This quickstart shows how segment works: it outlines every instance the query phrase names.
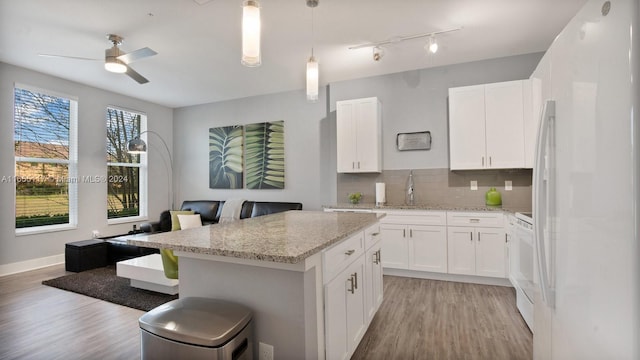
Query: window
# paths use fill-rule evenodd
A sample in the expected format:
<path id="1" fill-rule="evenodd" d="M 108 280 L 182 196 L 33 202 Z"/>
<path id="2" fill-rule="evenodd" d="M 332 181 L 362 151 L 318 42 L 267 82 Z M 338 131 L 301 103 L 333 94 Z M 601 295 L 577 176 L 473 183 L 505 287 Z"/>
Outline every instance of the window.
<path id="1" fill-rule="evenodd" d="M 15 173 L 16 233 L 23 233 L 61 229 L 77 225 L 77 100 L 72 97 L 17 84 L 14 89 L 14 139 Z"/>
<path id="2" fill-rule="evenodd" d="M 107 219 L 116 219 L 146 216 L 146 156 L 128 153 L 127 148 L 128 142 L 141 134 L 146 127 L 146 115 L 136 112 L 109 107 L 106 112 L 107 138 L 107 180 L 108 186 L 107 201 Z"/>

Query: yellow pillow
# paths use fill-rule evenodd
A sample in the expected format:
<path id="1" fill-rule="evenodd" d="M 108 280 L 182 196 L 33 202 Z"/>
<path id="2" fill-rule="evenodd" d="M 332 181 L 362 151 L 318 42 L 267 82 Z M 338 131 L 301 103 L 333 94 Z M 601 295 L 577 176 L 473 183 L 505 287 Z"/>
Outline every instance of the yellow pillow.
<path id="1" fill-rule="evenodd" d="M 171 231 L 181 230 L 180 223 L 177 215 L 181 214 L 182 215 L 193 215 L 195 211 L 186 211 L 182 210 L 178 211 L 176 210 L 172 210 L 171 212 L 170 210 L 171 217 L 171 221 L 172 227 Z"/>

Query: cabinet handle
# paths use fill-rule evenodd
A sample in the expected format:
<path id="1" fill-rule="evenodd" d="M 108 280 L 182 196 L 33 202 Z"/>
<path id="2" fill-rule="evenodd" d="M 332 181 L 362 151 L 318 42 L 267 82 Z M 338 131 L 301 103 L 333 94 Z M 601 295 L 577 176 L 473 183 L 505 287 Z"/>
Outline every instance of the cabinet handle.
<path id="1" fill-rule="evenodd" d="M 491 168 L 492 164 L 492 158 L 493 157 L 489 156 L 489 165 Z"/>
<path id="2" fill-rule="evenodd" d="M 378 232 L 374 232 L 376 233 L 372 233 L 371 236 L 378 236 L 381 234 Z"/>
<path id="3" fill-rule="evenodd" d="M 473 232 L 470 232 L 470 240 L 472 243 L 473 239 Z"/>
<path id="4" fill-rule="evenodd" d="M 351 249 L 352 250 L 347 250 L 345 253 L 345 255 L 349 256 L 355 253 L 355 250 Z"/>
<path id="5" fill-rule="evenodd" d="M 486 157 L 482 156 L 482 167 L 484 167 L 485 163 L 485 158 Z"/>
<path id="6" fill-rule="evenodd" d="M 358 169 L 360 169 L 360 163 L 358 160 L 357 165 L 358 165 Z"/>
<path id="7" fill-rule="evenodd" d="M 355 286 L 354 284 L 355 289 L 358 289 L 358 274 L 357 272 L 352 275 L 355 280 L 354 282 Z"/>
<path id="8" fill-rule="evenodd" d="M 508 243 L 508 234 L 505 234 L 505 243 Z"/>
<path id="9" fill-rule="evenodd" d="M 403 229 L 403 237 L 406 237 L 406 229 Z"/>
<path id="10" fill-rule="evenodd" d="M 352 162 L 352 169 L 355 169 L 355 162 Z"/>
<path id="11" fill-rule="evenodd" d="M 378 255 L 377 251 L 373 253 L 373 262 L 374 264 L 378 264 Z"/>
<path id="12" fill-rule="evenodd" d="M 381 250 L 380 248 L 377 252 L 378 256 L 377 259 L 378 257 L 378 262 L 381 263 Z"/>
<path id="13" fill-rule="evenodd" d="M 480 242 L 480 232 L 478 232 L 478 242 Z"/>
<path id="14" fill-rule="evenodd" d="M 351 286 L 351 288 L 347 290 L 353 294 L 355 293 L 354 282 L 353 276 L 352 274 L 348 280 L 350 282 Z"/>
<path id="15" fill-rule="evenodd" d="M 408 236 L 412 237 L 412 229 L 410 229 L 409 232 L 410 235 Z"/>

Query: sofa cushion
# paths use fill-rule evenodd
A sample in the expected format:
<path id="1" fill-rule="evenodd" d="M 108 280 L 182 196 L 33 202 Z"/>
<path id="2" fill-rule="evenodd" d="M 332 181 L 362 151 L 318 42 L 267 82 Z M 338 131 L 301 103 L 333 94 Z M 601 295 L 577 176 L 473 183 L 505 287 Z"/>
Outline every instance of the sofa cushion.
<path id="1" fill-rule="evenodd" d="M 210 224 L 218 222 L 219 216 L 219 211 L 221 208 L 221 202 L 212 200 L 198 200 L 194 201 L 185 201 L 182 203 L 181 210 L 191 210 L 196 214 L 200 214 L 201 218 L 203 224 Z"/>
<path id="2" fill-rule="evenodd" d="M 161 213 L 157 228 L 158 229 L 153 229 L 153 231 L 157 231 L 166 232 L 171 231 L 172 226 L 171 219 L 171 215 L 169 210 L 166 210 Z"/>
<path id="3" fill-rule="evenodd" d="M 181 211 L 176 210 L 172 210 L 171 212 L 170 210 L 171 216 L 171 225 L 172 223 L 171 231 L 176 231 L 181 229 L 180 224 L 178 217 L 178 215 L 193 215 L 194 213 L 193 211 L 189 210 L 179 210 Z"/>
<path id="4" fill-rule="evenodd" d="M 183 229 L 187 229 L 191 228 L 200 227 L 202 226 L 201 217 L 199 214 L 188 215 L 178 214 L 177 216 L 180 224 L 180 228 Z"/>

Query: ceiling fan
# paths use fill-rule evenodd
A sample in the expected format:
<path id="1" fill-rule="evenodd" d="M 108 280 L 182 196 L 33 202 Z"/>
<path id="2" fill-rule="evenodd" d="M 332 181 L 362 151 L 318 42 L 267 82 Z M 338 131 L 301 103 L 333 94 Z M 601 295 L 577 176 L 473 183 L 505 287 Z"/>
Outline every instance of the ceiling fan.
<path id="1" fill-rule="evenodd" d="M 123 52 L 118 46 L 121 45 L 124 38 L 118 35 L 112 34 L 107 34 L 107 38 L 113 45 L 112 47 L 105 50 L 105 56 L 104 61 L 106 70 L 115 73 L 125 73 L 130 77 L 142 85 L 150 81 L 131 68 L 129 64 L 135 61 L 152 56 L 158 53 L 147 47 L 142 48 L 128 53 Z M 79 60 L 102 61 L 102 59 L 98 59 L 70 56 L 47 54 L 39 54 L 39 56 L 47 57 L 64 58 Z"/>

